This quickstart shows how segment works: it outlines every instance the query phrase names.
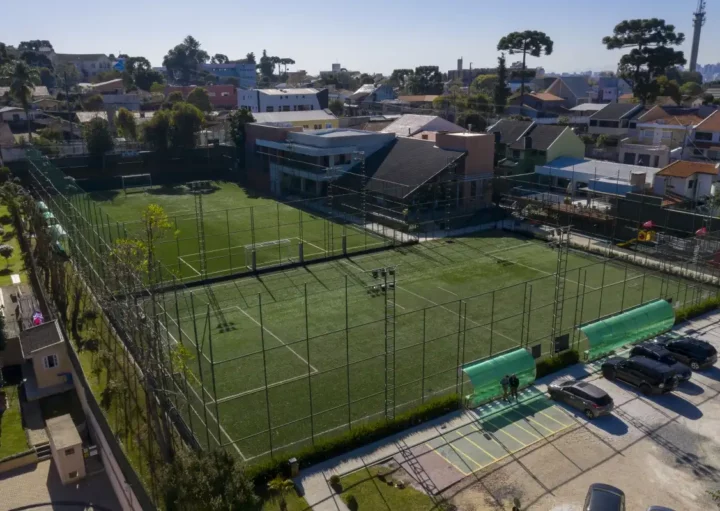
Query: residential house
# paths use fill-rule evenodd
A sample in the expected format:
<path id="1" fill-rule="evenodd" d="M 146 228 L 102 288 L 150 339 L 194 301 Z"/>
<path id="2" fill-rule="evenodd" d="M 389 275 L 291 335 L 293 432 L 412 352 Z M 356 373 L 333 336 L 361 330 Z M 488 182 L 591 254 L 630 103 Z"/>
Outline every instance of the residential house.
<path id="1" fill-rule="evenodd" d="M 19 107 L 8 106 L 6 107 L 0 107 L 0 121 L 10 123 L 16 123 L 27 120 L 28 116 L 32 119 L 34 116 L 34 112 L 30 111 L 26 116 L 24 109 Z"/>
<path id="2" fill-rule="evenodd" d="M 20 344 L 25 362 L 22 367 L 22 373 L 25 380 L 24 386 L 27 399 L 31 401 L 73 389 L 72 368 L 57 319 L 27 329 L 20 332 Z"/>
<path id="3" fill-rule="evenodd" d="M 35 100 L 46 98 L 51 98 L 52 96 L 49 92 L 46 86 L 34 86 L 32 94 L 32 99 Z M 9 98 L 10 86 L 0 86 L 0 98 L 3 98 L 6 94 Z"/>
<path id="4" fill-rule="evenodd" d="M 592 89 L 587 76 L 564 76 L 558 78 L 549 86 L 545 92 L 552 94 L 559 97 L 563 98 L 565 108 L 571 108 L 580 104 L 591 102 L 591 93 Z"/>
<path id="5" fill-rule="evenodd" d="M 399 101 L 401 105 L 406 106 L 417 108 L 432 108 L 433 102 L 436 98 L 441 97 L 438 95 L 406 95 L 402 96 L 398 96 L 396 101 Z"/>
<path id="6" fill-rule="evenodd" d="M 629 165 L 600 160 L 572 157 L 561 157 L 556 159 L 550 160 L 546 163 L 535 167 L 535 173 L 546 177 L 555 189 L 566 190 L 568 195 L 572 197 L 578 192 L 592 191 L 597 193 L 615 195 L 624 195 L 631 192 L 640 192 L 649 191 L 652 186 L 654 177 L 659 172 L 657 168 Z"/>
<path id="7" fill-rule="evenodd" d="M 713 186 L 718 180 L 718 175 L 720 171 L 720 163 L 706 163 L 678 160 L 664 168 L 656 174 L 653 185 L 653 192 L 657 195 L 679 195 L 686 199 L 697 201 L 702 201 L 713 194 Z"/>
<path id="8" fill-rule="evenodd" d="M 61 54 L 52 52 L 48 56 L 52 63 L 55 69 L 60 69 L 67 64 L 74 65 L 83 78 L 86 80 L 102 72 L 106 72 L 111 70 L 113 62 L 106 54 Z"/>
<path id="9" fill-rule="evenodd" d="M 534 78 L 530 83 L 530 87 L 532 91 L 539 92 L 545 92 L 555 81 L 558 77 L 550 76 L 544 76 L 540 78 Z"/>
<path id="10" fill-rule="evenodd" d="M 644 111 L 642 104 L 613 103 L 608 105 L 589 117 L 588 134 L 599 135 L 603 134 L 620 138 L 626 136 L 630 128 L 635 126 L 636 120 Z"/>
<path id="11" fill-rule="evenodd" d="M 213 108 L 228 109 L 232 109 L 238 106 L 239 100 L 238 91 L 243 92 L 252 92 L 250 91 L 244 91 L 237 89 L 232 85 L 206 85 L 202 87 L 208 92 L 210 102 Z M 197 86 L 192 85 L 190 86 L 165 86 L 165 93 L 166 96 L 175 91 L 180 91 L 185 99 Z"/>
<path id="12" fill-rule="evenodd" d="M 496 170 L 503 174 L 522 174 L 532 172 L 534 167 L 562 156 L 569 156 L 580 158 L 584 157 L 585 145 L 569 126 L 537 124 L 531 121 L 517 121 L 504 119 L 487 129 L 488 133 L 493 134 L 495 143 Z"/>
<path id="13" fill-rule="evenodd" d="M 687 139 L 682 158 L 690 160 L 720 162 L 720 110 L 715 110 L 697 125 L 693 129 Z"/>
<path id="14" fill-rule="evenodd" d="M 290 111 L 284 112 L 271 112 L 257 113 L 253 114 L 255 122 L 278 127 L 297 127 L 306 130 L 317 130 L 335 128 L 339 128 L 339 120 L 327 109 L 323 110 Z"/>
<path id="15" fill-rule="evenodd" d="M 614 103 L 619 102 L 620 97 L 624 95 L 632 92 L 632 89 L 626 81 L 620 78 L 614 77 L 600 77 L 597 84 L 593 85 L 590 94 L 590 101 L 593 103 Z"/>
<path id="16" fill-rule="evenodd" d="M 123 79 L 121 78 L 117 78 L 108 81 L 95 83 L 79 83 L 78 86 L 84 94 L 123 94 L 125 89 Z"/>
<path id="17" fill-rule="evenodd" d="M 507 114 L 519 114 L 534 118 L 545 117 L 556 117 L 561 114 L 568 112 L 564 106 L 565 100 L 562 98 L 546 92 L 538 92 L 536 93 L 527 93 L 522 96 L 517 96 L 510 100 L 509 106 L 506 108 Z M 524 103 L 521 108 L 521 101 Z"/>
<path id="18" fill-rule="evenodd" d="M 462 127 L 457 125 L 440 117 L 431 115 L 404 114 L 382 130 L 381 133 L 393 133 L 399 136 L 405 136 L 409 137 L 423 131 L 433 131 L 462 132 L 467 131 Z"/>
<path id="19" fill-rule="evenodd" d="M 241 61 L 230 62 L 222 64 L 215 64 L 211 63 L 201 64 L 201 69 L 217 77 L 220 82 L 227 82 L 227 80 L 233 78 L 238 81 L 238 86 L 242 89 L 249 89 L 257 87 L 257 75 L 256 64 L 240 60 Z"/>
<path id="20" fill-rule="evenodd" d="M 286 89 L 263 89 L 237 90 L 237 107 L 241 109 L 247 109 L 253 112 L 284 112 L 314 110 L 322 110 L 328 108 L 329 94 L 327 89 L 320 90 L 313 88 L 290 88 Z"/>
<path id="21" fill-rule="evenodd" d="M 396 96 L 392 86 L 386 85 L 364 84 L 350 96 L 349 101 L 351 104 L 367 108 L 380 103 L 386 100 L 393 100 Z"/>
<path id="22" fill-rule="evenodd" d="M 62 101 L 57 100 L 50 98 L 44 98 L 33 101 L 32 108 L 35 109 L 45 111 L 56 111 L 65 109 L 66 103 Z"/>
<path id="23" fill-rule="evenodd" d="M 50 418 L 45 421 L 48 440 L 54 464 L 62 483 L 66 485 L 75 483 L 86 476 L 86 471 L 82 440 L 70 413 L 58 416 Z"/>
<path id="24" fill-rule="evenodd" d="M 700 124 L 708 113 L 698 108 L 691 108 L 655 106 L 638 117 L 635 128 L 630 130 L 629 134 L 641 143 L 666 145 L 672 150 L 684 145 L 687 138 L 696 125 Z"/>
<path id="25" fill-rule="evenodd" d="M 568 109 L 565 115 L 569 118 L 570 124 L 582 126 L 587 129 L 591 116 L 600 111 L 607 106 L 607 104 L 595 103 L 584 103 Z"/>

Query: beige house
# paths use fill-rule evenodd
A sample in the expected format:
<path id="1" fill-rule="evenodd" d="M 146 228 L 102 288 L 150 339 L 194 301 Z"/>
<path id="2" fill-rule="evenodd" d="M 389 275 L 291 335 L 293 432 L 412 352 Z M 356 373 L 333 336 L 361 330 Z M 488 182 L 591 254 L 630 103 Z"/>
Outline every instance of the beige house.
<path id="1" fill-rule="evenodd" d="M 73 483 L 85 477 L 86 471 L 81 438 L 73 421 L 70 413 L 46 420 L 46 430 L 54 463 L 63 484 Z"/>
<path id="2" fill-rule="evenodd" d="M 25 330 L 20 333 L 20 342 L 24 360 L 27 361 L 23 365 L 23 374 L 27 399 L 31 401 L 73 389 L 72 369 L 57 319 Z"/>
<path id="3" fill-rule="evenodd" d="M 641 143 L 651 145 L 663 145 L 673 149 L 684 145 L 685 140 L 694 127 L 703 121 L 703 117 L 699 116 L 696 110 L 667 111 L 662 106 L 655 106 L 637 118 L 636 129 L 631 129 L 628 134 Z"/>

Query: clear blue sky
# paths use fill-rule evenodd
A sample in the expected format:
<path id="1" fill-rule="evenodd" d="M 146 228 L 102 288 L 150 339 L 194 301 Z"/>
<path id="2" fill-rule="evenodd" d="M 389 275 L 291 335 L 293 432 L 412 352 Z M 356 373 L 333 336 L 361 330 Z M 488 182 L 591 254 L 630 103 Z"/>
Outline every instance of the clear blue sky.
<path id="1" fill-rule="evenodd" d="M 173 2 L 137 0 L 91 2 L 78 0 L 36 0 L 30 4 L 7 1 L 2 6 L 3 27 L 0 41 L 14 45 L 26 39 L 49 39 L 59 53 L 124 53 L 146 57 L 155 65 L 160 65 L 164 53 L 191 33 L 210 54 L 221 53 L 239 59 L 252 50 L 259 56 L 264 48 L 272 55 L 292 58 L 298 63 L 293 69 L 304 69 L 311 73 L 330 68 L 331 62 L 340 62 L 347 69 L 388 73 L 395 68 L 437 64 L 444 71 L 456 68 L 456 58 L 464 57 L 466 68 L 471 61 L 474 67 L 495 66 L 497 54 L 495 48 L 500 37 L 511 31 L 532 29 L 546 32 L 555 41 L 555 51 L 551 56 L 528 60 L 530 66 L 542 66 L 549 71 L 614 70 L 620 53 L 605 50 L 600 41 L 623 19 L 656 17 L 665 19 L 687 35 L 683 48 L 689 60 L 693 14 L 698 0 L 531 0 L 490 1 L 486 0 L 367 0 L 341 3 L 315 0 L 273 0 L 268 2 L 235 0 L 177 0 Z M 710 0 L 698 60 L 703 64 L 720 62 L 720 1 Z"/>

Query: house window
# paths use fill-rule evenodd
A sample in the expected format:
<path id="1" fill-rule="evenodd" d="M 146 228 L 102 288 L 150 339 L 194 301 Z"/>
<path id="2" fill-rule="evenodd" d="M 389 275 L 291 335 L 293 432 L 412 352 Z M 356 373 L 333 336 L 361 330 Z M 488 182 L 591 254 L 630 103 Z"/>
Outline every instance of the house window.
<path id="1" fill-rule="evenodd" d="M 695 136 L 695 140 L 700 141 L 712 141 L 712 133 L 706 132 L 696 132 Z"/>
<path id="2" fill-rule="evenodd" d="M 472 181 L 470 185 L 470 197 L 476 197 L 477 193 L 477 182 Z"/>
<path id="3" fill-rule="evenodd" d="M 645 129 L 641 131 L 641 136 L 644 138 L 653 138 L 654 134 L 654 130 L 650 129 Z"/>
<path id="4" fill-rule="evenodd" d="M 690 180 L 688 183 L 688 190 L 693 190 L 695 187 L 696 181 L 694 180 Z"/>
<path id="5" fill-rule="evenodd" d="M 655 155 L 654 158 L 653 163 L 653 167 L 658 168 L 659 166 L 659 156 Z"/>
<path id="6" fill-rule="evenodd" d="M 71 479 L 73 479 L 78 477 L 78 471 L 73 471 L 69 473 L 68 476 Z"/>
<path id="7" fill-rule="evenodd" d="M 73 448 L 68 448 L 70 449 L 65 449 L 64 454 L 66 456 L 70 456 L 75 454 L 75 449 Z"/>
<path id="8" fill-rule="evenodd" d="M 320 124 L 314 124 L 314 129 L 318 130 L 322 128 L 322 125 Z"/>
<path id="9" fill-rule="evenodd" d="M 671 139 L 672 135 L 673 134 L 669 131 L 663 131 L 662 134 L 662 139 Z"/>
<path id="10" fill-rule="evenodd" d="M 328 129 L 333 127 L 331 123 L 326 123 L 325 127 L 328 128 Z"/>
<path id="11" fill-rule="evenodd" d="M 595 127 L 598 126 L 598 121 L 596 120 L 590 120 L 590 126 L 591 126 Z"/>
<path id="12" fill-rule="evenodd" d="M 266 112 L 274 112 L 274 107 L 270 106 L 267 106 L 266 108 Z"/>
<path id="13" fill-rule="evenodd" d="M 43 358 L 43 364 L 45 369 L 48 369 L 53 368 L 58 366 L 58 362 L 57 355 L 53 354 L 47 356 Z"/>
<path id="14" fill-rule="evenodd" d="M 305 129 L 309 129 L 309 125 L 303 125 L 304 130 Z"/>
<path id="15" fill-rule="evenodd" d="M 228 92 L 222 92 L 221 95 L 222 97 L 226 97 L 230 96 L 230 93 Z"/>

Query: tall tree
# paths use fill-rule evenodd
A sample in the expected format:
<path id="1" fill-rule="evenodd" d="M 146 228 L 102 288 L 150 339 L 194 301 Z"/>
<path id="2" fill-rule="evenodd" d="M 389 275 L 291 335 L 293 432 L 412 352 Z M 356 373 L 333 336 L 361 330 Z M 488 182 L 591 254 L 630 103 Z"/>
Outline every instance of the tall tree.
<path id="1" fill-rule="evenodd" d="M 417 79 L 416 86 L 419 90 L 414 93 L 418 94 L 437 95 L 442 94 L 443 90 L 443 84 L 442 75 L 439 70 L 439 66 L 420 66 L 415 68 L 414 72 L 414 76 Z"/>
<path id="2" fill-rule="evenodd" d="M 119 108 L 117 115 L 117 125 L 120 132 L 125 138 L 132 140 L 137 140 L 137 125 L 136 120 L 132 112 L 131 112 L 125 108 Z"/>
<path id="3" fill-rule="evenodd" d="M 53 65 L 49 58 L 44 54 L 31 51 L 25 51 L 20 55 L 20 59 L 24 61 L 29 65 L 33 67 L 43 67 L 51 69 L 53 68 Z"/>
<path id="4" fill-rule="evenodd" d="M 196 134 L 202 127 L 204 123 L 204 117 L 201 111 L 196 107 L 186 102 L 181 102 L 174 105 L 171 113 L 172 117 L 171 126 L 170 137 L 173 148 L 178 149 L 193 149 L 196 145 Z"/>
<path id="5" fill-rule="evenodd" d="M 510 55 L 517 54 L 522 54 L 521 87 L 520 92 L 521 98 L 520 102 L 521 110 L 524 103 L 526 68 L 526 58 L 528 54 L 534 57 L 538 57 L 542 54 L 548 55 L 552 54 L 554 42 L 544 32 L 527 30 L 527 31 L 510 33 L 502 38 L 499 42 L 497 47 L 498 51 L 507 51 Z"/>
<path id="6" fill-rule="evenodd" d="M 684 95 L 694 97 L 699 95 L 703 92 L 702 86 L 693 81 L 689 81 L 681 85 L 680 90 Z"/>
<path id="7" fill-rule="evenodd" d="M 168 150 L 170 137 L 171 123 L 172 118 L 170 110 L 161 109 L 155 113 L 150 121 L 143 124 L 143 139 L 155 150 L 159 152 L 164 152 Z"/>
<path id="8" fill-rule="evenodd" d="M 161 73 L 152 69 L 137 69 L 133 74 L 135 85 L 140 89 L 149 92 L 153 84 L 158 83 L 162 84 L 165 81 L 163 73 Z"/>
<path id="9" fill-rule="evenodd" d="M 189 84 L 191 79 L 196 74 L 199 65 L 207 62 L 210 58 L 207 52 L 201 49 L 201 45 L 199 41 L 189 35 L 181 43 L 168 51 L 163 60 L 163 64 L 168 71 L 168 74 L 175 80 L 182 84 Z"/>
<path id="10" fill-rule="evenodd" d="M 272 78 L 274 68 L 274 64 L 271 57 L 268 56 L 266 50 L 263 50 L 258 67 L 261 75 L 269 79 Z"/>
<path id="11" fill-rule="evenodd" d="M 256 58 L 254 52 L 250 52 L 246 54 L 246 62 L 249 63 L 255 64 L 256 62 Z"/>
<path id="12" fill-rule="evenodd" d="M 506 58 L 503 52 L 499 58 L 498 56 L 497 81 L 493 93 L 493 102 L 497 113 L 502 113 L 509 97 L 511 92 L 507 84 L 507 75 Z"/>
<path id="13" fill-rule="evenodd" d="M 392 73 L 390 77 L 389 81 L 391 85 L 396 86 L 403 90 L 406 90 L 409 84 L 409 79 L 414 75 L 414 71 L 411 69 L 395 69 Z"/>
<path id="14" fill-rule="evenodd" d="M 212 56 L 211 61 L 211 63 L 216 64 L 223 64 L 228 63 L 229 60 L 227 56 L 223 54 L 216 53 L 216 54 Z"/>
<path id="15" fill-rule="evenodd" d="M 478 75 L 473 81 L 470 86 L 471 89 L 478 92 L 482 92 L 488 94 L 492 94 L 498 82 L 498 78 L 497 74 L 488 74 L 484 75 Z"/>
<path id="16" fill-rule="evenodd" d="M 23 61 L 17 61 L 11 65 L 7 65 L 2 68 L 2 72 L 6 74 L 4 79 L 9 82 L 9 93 L 10 97 L 20 104 L 24 111 L 27 122 L 29 140 L 32 140 L 32 135 L 31 122 L 29 112 L 35 85 L 40 84 L 40 75 L 37 69 L 29 66 Z"/>
<path id="17" fill-rule="evenodd" d="M 208 112 L 212 111 L 212 106 L 209 95 L 206 89 L 201 87 L 196 87 L 189 93 L 187 98 L 187 102 L 193 105 L 203 112 Z"/>
<path id="18" fill-rule="evenodd" d="M 255 119 L 250 111 L 244 108 L 243 109 L 234 111 L 228 118 L 231 137 L 235 146 L 239 148 L 244 146 L 246 129 L 246 125 L 249 123 L 255 122 Z"/>
<path id="19" fill-rule="evenodd" d="M 655 80 L 654 87 L 657 96 L 664 96 L 669 97 L 675 101 L 679 106 L 682 100 L 682 92 L 676 81 L 672 80 L 668 80 L 666 76 L 660 76 Z"/>
<path id="20" fill-rule="evenodd" d="M 281 58 L 279 63 L 283 66 L 283 74 L 287 74 L 287 69 L 289 65 L 294 65 L 295 61 L 291 58 Z"/>
<path id="21" fill-rule="evenodd" d="M 98 117 L 94 117 L 84 128 L 84 137 L 87 145 L 88 151 L 91 155 L 98 157 L 113 149 L 114 143 L 109 127 L 108 123 L 105 119 Z"/>
<path id="22" fill-rule="evenodd" d="M 0 43 L 0 69 L 7 64 L 11 63 L 14 59 L 10 54 L 7 49 L 6 43 Z"/>
<path id="23" fill-rule="evenodd" d="M 686 60 L 682 51 L 676 51 L 671 47 L 681 45 L 685 38 L 684 33 L 676 33 L 673 25 L 666 24 L 664 20 L 654 18 L 626 20 L 620 23 L 614 28 L 613 35 L 603 38 L 603 42 L 608 50 L 631 48 L 630 52 L 621 57 L 618 67 L 618 75 L 631 85 L 635 97 L 640 100 L 643 104 L 655 98 L 658 94 L 657 78 L 666 73 L 669 68 L 685 64 Z"/>
<path id="24" fill-rule="evenodd" d="M 18 48 L 19 51 L 40 51 L 41 48 L 47 48 L 53 50 L 52 44 L 47 40 L 31 40 L 29 41 L 23 41 L 19 43 Z"/>

